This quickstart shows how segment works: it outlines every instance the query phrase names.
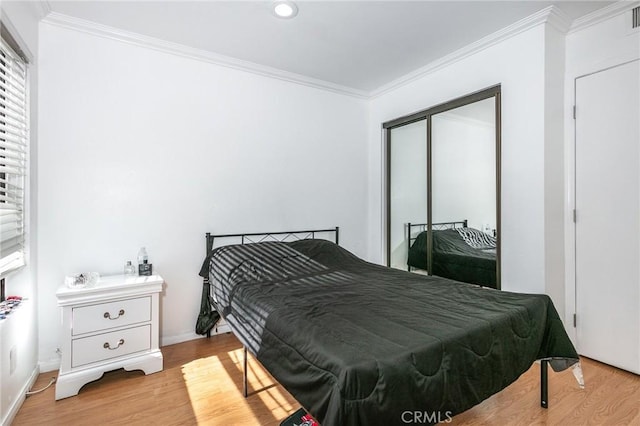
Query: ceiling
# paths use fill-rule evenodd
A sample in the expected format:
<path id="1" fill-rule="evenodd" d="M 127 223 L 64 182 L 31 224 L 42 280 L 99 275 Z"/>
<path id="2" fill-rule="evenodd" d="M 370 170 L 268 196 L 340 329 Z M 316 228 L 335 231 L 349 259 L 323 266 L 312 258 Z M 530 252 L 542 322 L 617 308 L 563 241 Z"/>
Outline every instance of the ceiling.
<path id="1" fill-rule="evenodd" d="M 608 1 L 297 1 L 299 12 L 295 19 L 278 19 L 270 12 L 271 1 L 90 1 L 66 1 L 48 0 L 49 9 L 53 12 L 225 56 L 327 82 L 363 93 L 369 93 L 444 56 L 508 26 L 550 5 L 556 5 L 570 21 L 613 3 Z"/>

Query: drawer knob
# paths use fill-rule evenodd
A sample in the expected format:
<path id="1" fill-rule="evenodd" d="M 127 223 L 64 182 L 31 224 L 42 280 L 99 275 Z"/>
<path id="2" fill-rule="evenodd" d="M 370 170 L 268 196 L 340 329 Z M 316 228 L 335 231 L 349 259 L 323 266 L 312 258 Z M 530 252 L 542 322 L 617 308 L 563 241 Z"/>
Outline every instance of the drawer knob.
<path id="1" fill-rule="evenodd" d="M 119 318 L 125 314 L 125 310 L 124 309 L 120 309 L 117 317 L 112 318 L 109 312 L 105 312 L 104 314 L 104 318 L 111 320 L 115 320 Z"/>
<path id="2" fill-rule="evenodd" d="M 108 342 L 106 342 L 102 345 L 105 349 L 114 350 L 118 349 L 119 347 L 125 343 L 124 339 L 120 339 L 118 342 L 117 346 L 112 348 Z"/>

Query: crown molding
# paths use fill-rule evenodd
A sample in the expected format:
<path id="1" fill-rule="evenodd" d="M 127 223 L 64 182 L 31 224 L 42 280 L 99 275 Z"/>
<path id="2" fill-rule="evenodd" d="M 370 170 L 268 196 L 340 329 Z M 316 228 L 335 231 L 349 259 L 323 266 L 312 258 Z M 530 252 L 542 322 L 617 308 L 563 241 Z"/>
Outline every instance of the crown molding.
<path id="1" fill-rule="evenodd" d="M 636 1 L 621 0 L 608 6 L 604 7 L 582 17 L 576 19 L 572 24 L 568 33 L 569 34 L 579 31 L 607 20 L 613 17 L 624 13 L 636 7 L 640 6 L 640 2 Z"/>
<path id="2" fill-rule="evenodd" d="M 434 61 L 427 65 L 405 75 L 371 92 L 371 98 L 378 97 L 406 85 L 423 77 L 478 53 L 530 29 L 553 20 L 553 25 L 562 27 L 563 17 L 563 13 L 553 6 L 549 6 L 523 19 L 443 57 Z M 554 18 L 549 17 L 554 14 Z"/>
<path id="3" fill-rule="evenodd" d="M 50 4 L 48 0 L 39 0 L 35 2 L 37 10 L 38 15 L 38 19 L 41 20 L 51 13 L 52 9 Z"/>
<path id="4" fill-rule="evenodd" d="M 547 23 L 565 35 L 569 31 L 572 22 L 570 18 L 563 11 L 557 7 L 551 5 L 547 21 Z"/>
<path id="5" fill-rule="evenodd" d="M 54 12 L 50 12 L 41 21 L 51 25 L 82 32 L 99 37 L 110 39 L 183 57 L 272 78 L 353 97 L 364 99 L 370 98 L 368 92 L 286 71 L 223 55 L 139 34 Z"/>

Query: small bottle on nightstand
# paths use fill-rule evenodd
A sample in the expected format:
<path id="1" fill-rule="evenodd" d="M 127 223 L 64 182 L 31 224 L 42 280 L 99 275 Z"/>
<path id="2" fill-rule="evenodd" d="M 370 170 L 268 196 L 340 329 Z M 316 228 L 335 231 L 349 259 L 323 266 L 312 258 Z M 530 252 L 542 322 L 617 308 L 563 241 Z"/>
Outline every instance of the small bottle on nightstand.
<path id="1" fill-rule="evenodd" d="M 133 265 L 131 261 L 127 261 L 124 267 L 124 274 L 125 276 L 129 276 L 136 275 L 136 269 L 134 265 Z"/>

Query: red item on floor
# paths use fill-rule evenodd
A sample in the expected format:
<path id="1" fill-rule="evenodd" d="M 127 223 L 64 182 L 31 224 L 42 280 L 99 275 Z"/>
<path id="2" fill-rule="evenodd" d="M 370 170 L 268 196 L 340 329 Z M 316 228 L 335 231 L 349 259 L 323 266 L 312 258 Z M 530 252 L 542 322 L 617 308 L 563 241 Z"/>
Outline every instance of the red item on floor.
<path id="1" fill-rule="evenodd" d="M 295 412 L 280 423 L 280 426 L 320 426 L 318 422 L 309 414 L 302 408 L 301 408 Z"/>

